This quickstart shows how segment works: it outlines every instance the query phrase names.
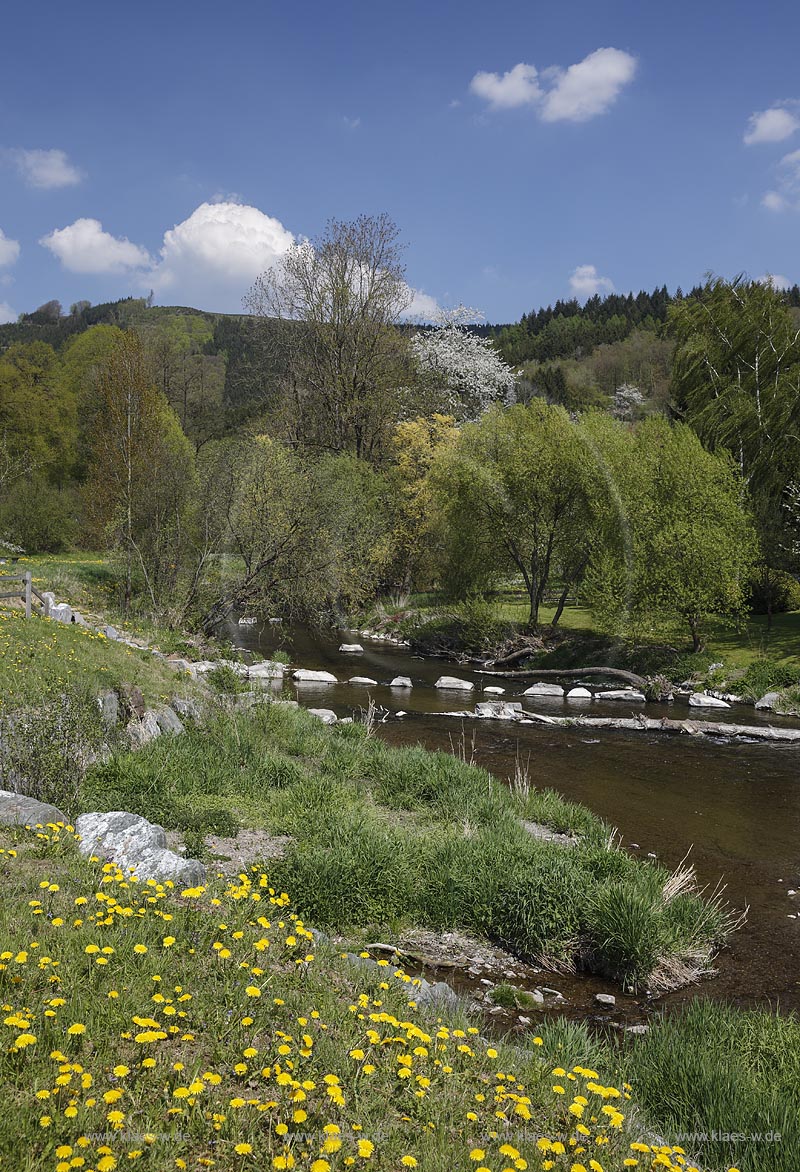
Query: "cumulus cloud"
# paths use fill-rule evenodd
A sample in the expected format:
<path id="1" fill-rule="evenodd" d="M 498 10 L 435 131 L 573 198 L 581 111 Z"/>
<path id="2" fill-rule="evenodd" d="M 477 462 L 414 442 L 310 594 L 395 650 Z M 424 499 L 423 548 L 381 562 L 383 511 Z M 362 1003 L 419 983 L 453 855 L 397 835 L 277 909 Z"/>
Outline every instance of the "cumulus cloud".
<path id="1" fill-rule="evenodd" d="M 0 325 L 17 322 L 18 315 L 7 302 L 0 302 Z"/>
<path id="2" fill-rule="evenodd" d="M 565 69 L 555 66 L 539 72 L 534 65 L 519 63 L 504 74 L 484 72 L 476 73 L 470 84 L 471 91 L 488 102 L 493 109 L 504 109 L 526 106 L 534 107 L 542 121 L 550 122 L 563 121 L 583 122 L 606 112 L 615 101 L 623 87 L 633 79 L 637 66 L 636 58 L 619 49 L 609 47 L 595 50 L 579 62 Z"/>
<path id="3" fill-rule="evenodd" d="M 800 211 L 800 149 L 785 155 L 780 161 L 777 172 L 778 180 L 775 189 L 766 192 L 762 199 L 762 206 L 771 211 L 778 212 L 789 210 Z"/>
<path id="4" fill-rule="evenodd" d="M 433 296 L 410 286 L 408 292 L 411 299 L 402 316 L 407 319 L 427 322 L 436 320 L 441 311 L 441 307 Z"/>
<path id="5" fill-rule="evenodd" d="M 45 150 L 39 149 L 15 149 L 10 152 L 11 157 L 23 179 L 31 187 L 43 189 L 51 189 L 77 185 L 83 178 L 83 173 L 69 159 L 65 151 L 58 149 Z"/>
<path id="6" fill-rule="evenodd" d="M 777 105 L 765 110 L 751 115 L 743 138 L 744 144 L 751 145 L 783 141 L 800 128 L 800 119 L 796 111 L 797 102 L 784 105 Z"/>
<path id="7" fill-rule="evenodd" d="M 609 278 L 599 275 L 595 266 L 591 264 L 584 264 L 576 267 L 569 279 L 571 289 L 574 295 L 579 298 L 588 298 L 598 293 L 610 293 L 614 291 L 614 284 Z"/>
<path id="8" fill-rule="evenodd" d="M 252 206 L 233 202 L 202 203 L 189 217 L 166 232 L 158 261 L 142 279 L 158 292 L 169 292 L 170 297 L 189 301 L 210 297 L 218 308 L 224 305 L 240 310 L 242 296 L 259 275 L 273 264 L 293 243 L 295 236 L 278 221 Z"/>
<path id="9" fill-rule="evenodd" d="M 104 230 L 100 221 L 90 218 L 81 218 L 62 229 L 56 229 L 39 240 L 40 244 L 50 250 L 69 271 L 84 274 L 105 274 L 118 273 L 142 267 L 150 263 L 150 256 L 146 250 L 123 237 L 117 238 Z"/>
<path id="10" fill-rule="evenodd" d="M 6 237 L 2 229 L 0 229 L 0 267 L 13 265 L 18 258 L 20 251 L 20 246 L 17 241 Z"/>
<path id="11" fill-rule="evenodd" d="M 490 106 L 495 109 L 511 108 L 536 104 L 543 94 L 538 82 L 538 70 L 532 65 L 520 63 L 502 75 L 483 71 L 476 73 L 470 84 L 471 91 L 489 102 Z"/>
<path id="12" fill-rule="evenodd" d="M 770 273 L 766 273 L 757 278 L 757 282 L 763 284 L 770 285 L 777 290 L 786 290 L 790 288 L 792 284 L 787 277 L 779 274 Z"/>

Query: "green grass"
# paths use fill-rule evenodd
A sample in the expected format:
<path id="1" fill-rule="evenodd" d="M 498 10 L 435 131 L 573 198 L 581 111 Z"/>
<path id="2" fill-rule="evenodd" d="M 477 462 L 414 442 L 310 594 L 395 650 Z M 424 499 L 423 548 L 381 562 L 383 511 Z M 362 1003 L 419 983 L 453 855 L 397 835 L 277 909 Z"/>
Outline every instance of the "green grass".
<path id="1" fill-rule="evenodd" d="M 153 655 L 105 638 L 77 625 L 68 625 L 35 616 L 28 620 L 18 612 L 0 612 L 0 712 L 41 702 L 77 685 L 97 694 L 126 680 L 140 687 L 148 704 L 166 700 L 174 694 L 186 694 L 192 690 L 190 678 L 179 676 Z"/>
<path id="2" fill-rule="evenodd" d="M 657 865 L 635 859 L 609 843 L 609 829 L 588 811 L 544 790 L 514 793 L 487 773 L 446 753 L 394 748 L 368 736 L 361 724 L 328 728 L 304 712 L 268 704 L 247 714 L 221 718 L 180 738 L 162 738 L 138 753 L 118 755 L 87 773 L 81 800 L 84 809 L 127 809 L 169 825 L 181 825 L 187 811 L 231 810 L 243 824 L 294 838 L 296 844 L 272 870 L 276 880 L 296 893 L 300 910 L 320 924 L 335 926 L 424 924 L 436 928 L 464 927 L 479 932 L 524 957 L 565 968 L 585 966 L 631 984 L 669 985 L 690 956 L 709 956 L 726 931 L 726 916 L 689 890 L 670 898 L 667 872 Z M 520 824 L 523 817 L 582 835 L 573 849 L 532 838 Z M 637 904 L 641 920 L 621 925 L 616 909 Z"/>
<path id="3" fill-rule="evenodd" d="M 464 1013 L 431 1016 L 417 1006 L 415 981 L 386 963 L 355 965 L 312 934 L 287 895 L 257 868 L 227 885 L 220 880 L 181 893 L 167 886 L 140 884 L 111 865 L 91 865 L 77 857 L 72 835 L 56 827 L 0 832 L 0 867 L 5 895 L 0 906 L 0 987 L 4 999 L 0 1075 L 6 1092 L 0 1132 L 0 1167 L 19 1172 L 169 1168 L 248 1172 L 265 1167 L 320 1172 L 352 1166 L 384 1172 L 545 1168 L 566 1172 L 585 1150 L 587 1166 L 596 1153 L 605 1172 L 621 1172 L 639 1135 L 625 1119 L 630 1105 L 614 1055 L 592 1044 L 582 1028 L 549 1024 L 529 1047 L 488 1042 Z M 637 1167 L 678 1170 L 654 1144 Z M 607 1067 L 581 1064 L 599 1057 L 610 1059 Z"/>
<path id="4" fill-rule="evenodd" d="M 745 1011 L 699 999 L 680 1012 L 660 1019 L 645 1037 L 630 1045 L 624 1065 L 627 1077 L 636 1089 L 636 1101 L 670 1143 L 680 1143 L 706 1166 L 715 1168 L 733 1165 L 742 1172 L 787 1172 L 800 1167 L 800 1116 L 796 1107 L 800 1080 L 800 1019 L 759 1010 Z M 748 1137 L 740 1140 L 713 1139 L 711 1132 Z M 681 1139 L 687 1132 L 708 1138 Z M 771 1132 L 781 1138 L 766 1139 Z"/>

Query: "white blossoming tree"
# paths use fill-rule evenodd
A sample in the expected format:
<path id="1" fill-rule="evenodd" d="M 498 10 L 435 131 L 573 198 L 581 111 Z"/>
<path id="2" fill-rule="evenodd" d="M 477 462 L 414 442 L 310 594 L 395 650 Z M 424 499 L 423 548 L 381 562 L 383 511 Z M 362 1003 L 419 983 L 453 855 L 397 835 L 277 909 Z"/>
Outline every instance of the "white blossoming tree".
<path id="1" fill-rule="evenodd" d="M 460 305 L 451 310 L 440 311 L 434 329 L 418 333 L 412 340 L 412 349 L 421 379 L 428 384 L 435 402 L 435 410 L 462 420 L 475 420 L 495 402 L 508 397 L 514 382 L 514 372 L 499 355 L 489 339 L 477 336 L 468 327 L 482 316 L 473 309 Z"/>

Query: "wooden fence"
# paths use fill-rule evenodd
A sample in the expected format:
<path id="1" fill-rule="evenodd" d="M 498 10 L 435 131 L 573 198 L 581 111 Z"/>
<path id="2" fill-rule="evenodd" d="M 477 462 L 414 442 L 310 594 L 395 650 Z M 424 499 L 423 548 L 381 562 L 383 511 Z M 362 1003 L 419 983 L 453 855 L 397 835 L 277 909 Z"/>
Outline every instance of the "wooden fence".
<path id="1" fill-rule="evenodd" d="M 21 589 L 0 593 L 0 600 L 9 599 L 24 599 L 26 619 L 31 617 L 35 598 L 40 605 L 42 613 L 46 618 L 49 614 L 49 603 L 37 589 L 32 584 L 32 571 L 26 571 L 23 575 L 0 575 L 0 588 L 11 582 L 23 583 Z"/>

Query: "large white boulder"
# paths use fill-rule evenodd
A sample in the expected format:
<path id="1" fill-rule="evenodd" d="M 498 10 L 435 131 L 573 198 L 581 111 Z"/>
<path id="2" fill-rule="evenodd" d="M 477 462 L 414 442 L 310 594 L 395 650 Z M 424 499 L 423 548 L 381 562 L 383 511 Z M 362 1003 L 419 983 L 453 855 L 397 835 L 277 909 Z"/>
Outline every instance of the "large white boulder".
<path id="1" fill-rule="evenodd" d="M 411 678 L 407 676 L 396 676 L 391 681 L 389 686 L 395 688 L 412 688 L 413 684 Z"/>
<path id="2" fill-rule="evenodd" d="M 535 697 L 563 697 L 564 693 L 564 689 L 562 685 L 542 682 L 536 682 L 524 691 L 523 695 Z"/>
<path id="3" fill-rule="evenodd" d="M 363 645 L 356 643 L 349 644 L 347 643 L 342 643 L 339 647 L 339 652 L 344 653 L 352 653 L 354 654 L 363 652 Z"/>
<path id="4" fill-rule="evenodd" d="M 163 828 L 138 815 L 121 811 L 82 814 L 76 821 L 76 831 L 80 837 L 79 852 L 86 857 L 94 855 L 104 860 L 111 860 L 124 870 L 133 870 L 140 880 L 153 879 L 161 881 L 170 880 L 181 887 L 195 886 L 204 883 L 206 872 L 202 863 L 197 860 L 184 858 L 168 849 L 166 835 Z"/>
<path id="5" fill-rule="evenodd" d="M 260 679 L 283 679 L 285 668 L 282 663 L 267 661 L 250 664 L 247 670 L 248 678 L 257 680 Z"/>
<path id="6" fill-rule="evenodd" d="M 305 669 L 299 668 L 292 673 L 292 677 L 295 681 L 303 683 L 317 683 L 334 684 L 338 682 L 337 677 L 330 672 L 319 670 Z"/>
<path id="7" fill-rule="evenodd" d="M 635 703 L 646 703 L 646 698 L 643 692 L 629 687 L 628 689 L 613 689 L 595 693 L 595 700 L 602 701 L 617 701 Z"/>
<path id="8" fill-rule="evenodd" d="M 436 689 L 470 691 L 474 689 L 474 683 L 470 681 L 446 675 L 438 678 L 435 684 Z"/>
<path id="9" fill-rule="evenodd" d="M 566 699 L 573 700 L 592 700 L 592 694 L 590 690 L 581 686 L 571 688 L 567 695 Z"/>
<path id="10" fill-rule="evenodd" d="M 358 685 L 370 687 L 377 686 L 378 681 L 366 676 L 353 676 L 348 682 L 352 685 Z"/>
<path id="11" fill-rule="evenodd" d="M 730 708 L 730 704 L 726 701 L 704 692 L 695 692 L 690 695 L 688 703 L 690 707 L 723 708 Z"/>
<path id="12" fill-rule="evenodd" d="M 484 693 L 489 694 L 493 694 L 500 695 L 504 694 L 506 689 L 503 687 L 492 685 L 488 685 L 483 688 Z"/>

